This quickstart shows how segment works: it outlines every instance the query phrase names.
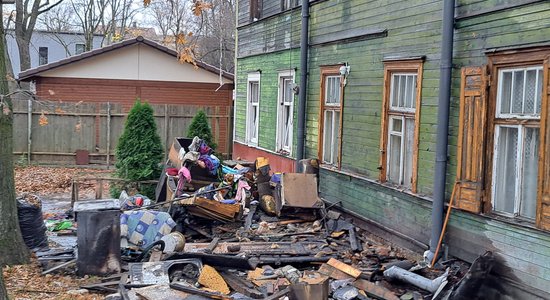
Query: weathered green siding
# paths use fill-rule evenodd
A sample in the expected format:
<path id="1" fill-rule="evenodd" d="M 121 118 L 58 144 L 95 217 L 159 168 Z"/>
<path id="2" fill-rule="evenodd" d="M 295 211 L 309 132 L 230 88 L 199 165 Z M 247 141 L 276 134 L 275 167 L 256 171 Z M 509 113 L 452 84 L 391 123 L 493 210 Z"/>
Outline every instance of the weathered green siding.
<path id="1" fill-rule="evenodd" d="M 307 99 L 306 138 L 306 157 L 317 157 L 318 145 L 320 90 L 320 66 L 347 62 L 351 69 L 344 92 L 342 151 L 342 171 L 322 169 L 320 175 L 320 196 L 331 202 L 342 201 L 343 207 L 425 244 L 429 243 L 432 186 L 434 173 L 437 108 L 438 99 L 441 20 L 442 0 L 328 0 L 311 3 L 310 40 Z M 461 67 L 482 65 L 488 63 L 484 51 L 491 48 L 547 43 L 550 35 L 550 2 L 525 0 L 456 0 L 456 10 L 453 80 L 450 119 L 447 194 L 450 195 L 456 174 L 456 152 L 458 128 L 458 105 Z M 488 250 L 494 251 L 503 263 L 496 271 L 511 283 L 503 289 L 516 299 L 550 298 L 550 234 L 533 228 L 533 224 L 514 224 L 510 221 L 458 211 L 454 211 L 449 225 L 448 242 L 450 254 L 469 261 Z M 380 143 L 383 82 L 383 58 L 425 56 L 423 71 L 418 162 L 418 196 L 378 183 L 379 174 Z M 278 72 L 299 66 L 299 49 L 288 50 L 298 45 L 300 26 L 299 10 L 295 9 L 239 28 L 239 50 L 237 68 L 236 141 L 245 141 L 246 97 L 246 81 L 248 73 L 261 69 L 260 132 L 259 147 L 275 151 L 275 127 Z M 322 43 L 358 32 L 373 31 L 387 29 L 387 36 Z M 239 9 L 248 14 L 248 0 L 239 1 Z M 300 75 L 296 72 L 296 83 Z M 248 18 L 240 16 L 246 22 Z"/>
<path id="2" fill-rule="evenodd" d="M 352 67 L 344 92 L 342 150 L 342 169 L 360 174 L 372 179 L 377 179 L 379 175 L 380 141 L 381 128 L 380 117 L 382 109 L 383 77 L 383 57 L 397 56 L 401 57 L 426 56 L 422 86 L 422 100 L 419 145 L 419 154 L 418 191 L 422 194 L 431 194 L 433 177 L 437 103 L 437 92 L 439 72 L 440 19 L 441 1 L 427 0 L 405 1 L 370 1 L 352 0 L 340 2 L 327 1 L 311 7 L 310 31 L 312 36 L 321 35 L 358 28 L 387 29 L 387 37 L 372 39 L 358 42 L 342 43 L 325 46 L 321 45 L 312 47 L 310 53 L 310 73 L 308 103 L 306 152 L 310 156 L 316 156 L 317 151 L 320 93 L 320 66 L 334 63 L 346 62 Z"/>
<path id="3" fill-rule="evenodd" d="M 280 1 L 264 1 L 262 19 L 252 23 L 248 23 L 249 11 L 249 0 L 239 1 L 239 25 L 245 25 L 238 28 L 238 40 L 236 86 L 235 140 L 242 143 L 246 143 L 247 78 L 249 73 L 260 71 L 260 106 L 258 147 L 274 152 L 278 150 L 276 145 L 277 112 L 278 90 L 278 76 L 281 71 L 295 70 L 295 83 L 299 82 L 300 73 L 298 68 L 300 64 L 299 60 L 300 18 L 300 9 L 297 8 L 280 13 Z M 295 98 L 294 120 L 297 112 L 296 106 L 298 97 Z M 294 133 L 293 138 L 296 139 L 296 126 L 293 127 Z M 295 141 L 292 147 L 296 147 Z M 295 151 L 291 151 L 293 156 Z"/>
<path id="4" fill-rule="evenodd" d="M 269 53 L 299 46 L 300 32 L 300 26 L 301 22 L 299 9 L 295 9 L 259 22 L 249 25 L 239 29 L 239 46 L 237 56 L 239 58 L 265 53 Z"/>
<path id="5" fill-rule="evenodd" d="M 495 250 L 504 262 L 504 267 L 497 271 L 509 279 L 518 281 L 528 286 L 550 293 L 550 240 L 550 236 L 547 232 L 502 222 L 458 211 L 450 224 L 449 241 L 451 254 L 470 260 L 484 250 Z M 453 63 L 456 67 L 453 83 L 453 97 L 451 121 L 454 136 L 458 130 L 458 105 L 460 82 L 460 67 L 469 66 L 480 66 L 488 63 L 484 51 L 492 48 L 517 46 L 542 43 L 548 43 L 550 34 L 550 1 L 541 2 L 499 11 L 476 17 L 460 19 L 456 23 Z M 499 0 L 483 1 L 459 0 L 457 9 L 463 15 L 498 6 L 503 7 L 520 4 L 527 1 Z M 452 155 L 450 170 L 455 175 L 456 155 Z M 452 138 L 450 147 L 455 154 L 457 139 Z M 550 299 L 550 294 L 544 296 Z"/>
<path id="6" fill-rule="evenodd" d="M 401 193 L 397 190 L 388 188 L 379 184 L 375 184 L 362 178 L 339 173 L 322 169 L 320 175 L 320 192 L 322 197 L 332 202 L 342 201 L 342 207 L 349 210 L 356 212 L 367 219 L 374 220 L 382 225 L 395 230 L 426 244 L 428 243 L 430 236 L 430 232 L 425 228 L 429 228 L 430 218 L 430 203 L 426 201 L 418 201 L 414 195 Z"/>
<path id="7" fill-rule="evenodd" d="M 396 0 L 388 3 L 397 13 L 383 14 L 389 10 L 377 8 L 368 9 L 371 2 L 353 7 L 356 11 L 362 7 L 369 12 L 357 13 L 365 21 L 356 21 L 365 26 L 380 26 L 388 29 L 388 37 L 345 45 L 336 45 L 325 47 L 314 47 L 311 52 L 311 73 L 308 109 L 308 154 L 314 156 L 316 151 L 319 92 L 318 65 L 346 61 L 353 67 L 345 90 L 342 170 L 366 176 L 369 180 L 325 170 L 321 172 L 321 196 L 330 201 L 341 201 L 345 207 L 381 224 L 425 243 L 429 243 L 429 235 L 431 206 L 430 202 L 376 183 L 380 142 L 380 118 L 383 80 L 382 57 L 402 55 L 425 55 L 422 89 L 421 123 L 420 127 L 418 188 L 421 194 L 430 194 L 433 176 L 439 71 L 440 19 L 441 4 L 432 4 L 415 11 L 422 1 L 409 1 L 398 4 Z M 521 294 L 522 288 L 513 289 L 507 286 L 508 292 L 523 299 L 542 297 L 550 297 L 548 285 L 550 278 L 550 235 L 539 230 L 464 212 L 455 211 L 450 221 L 448 239 L 450 254 L 469 261 L 488 250 L 496 252 L 503 263 L 496 271 L 509 281 L 517 282 L 531 293 Z M 491 48 L 526 45 L 548 42 L 550 9 L 549 1 L 514 8 L 458 20 L 456 24 L 454 51 L 454 63 L 449 144 L 448 184 L 447 189 L 450 194 L 456 173 L 456 151 L 458 128 L 458 105 L 460 82 L 460 67 L 482 65 L 488 63 L 484 51 Z M 462 15 L 497 6 L 518 5 L 517 1 L 457 1 L 457 11 Z M 314 16 L 329 16 L 343 18 L 344 5 L 330 5 L 330 1 L 325 5 L 313 6 Z M 313 23 L 328 24 L 324 19 Z M 327 22 L 336 27 L 336 21 Z M 371 12 L 383 15 L 370 16 Z"/>
<path id="8" fill-rule="evenodd" d="M 272 151 L 276 151 L 276 133 L 278 90 L 278 80 L 279 72 L 293 69 L 298 70 L 299 62 L 299 50 L 295 49 L 266 54 L 258 55 L 238 60 L 237 67 L 235 130 L 235 140 L 245 143 L 246 134 L 246 116 L 247 94 L 247 82 L 248 74 L 261 69 L 260 82 L 260 95 L 259 134 L 258 147 Z M 299 78 L 299 71 L 295 71 L 296 83 Z M 294 114 L 296 115 L 296 102 L 297 97 L 295 97 L 295 105 Z M 294 132 L 296 132 L 296 126 L 294 126 Z"/>

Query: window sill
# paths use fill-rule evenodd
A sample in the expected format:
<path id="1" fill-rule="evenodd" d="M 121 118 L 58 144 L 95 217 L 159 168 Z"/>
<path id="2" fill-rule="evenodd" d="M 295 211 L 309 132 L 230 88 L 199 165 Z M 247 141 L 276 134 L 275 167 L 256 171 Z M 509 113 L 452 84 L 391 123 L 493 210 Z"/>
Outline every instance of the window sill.
<path id="1" fill-rule="evenodd" d="M 542 232 L 548 232 L 541 229 L 537 228 L 535 224 L 535 220 L 530 220 L 525 218 L 519 217 L 515 217 L 507 216 L 500 214 L 497 212 L 492 211 L 492 212 L 480 215 L 483 216 L 487 218 L 492 220 L 496 220 L 504 223 L 530 229 L 536 230 Z"/>
<path id="2" fill-rule="evenodd" d="M 331 171 L 341 173 L 343 172 L 335 165 L 329 164 L 322 162 L 319 164 L 320 168 L 322 168 Z"/>

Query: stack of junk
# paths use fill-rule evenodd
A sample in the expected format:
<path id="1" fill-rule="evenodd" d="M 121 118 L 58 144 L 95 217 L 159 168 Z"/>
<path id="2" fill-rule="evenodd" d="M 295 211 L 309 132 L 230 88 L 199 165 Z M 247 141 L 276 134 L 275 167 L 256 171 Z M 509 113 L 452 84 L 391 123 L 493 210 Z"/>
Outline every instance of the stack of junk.
<path id="1" fill-rule="evenodd" d="M 74 220 L 48 220 L 46 224 L 50 230 L 67 229 L 72 222 L 77 222 L 76 246 L 34 250 L 46 273 L 73 270 L 80 276 L 97 275 L 102 281 L 81 288 L 105 293 L 107 299 L 282 299 L 312 300 L 335 299 L 340 300 L 363 299 L 471 299 L 477 297 L 471 286 L 481 287 L 491 270 L 494 259 L 490 252 L 480 256 L 472 266 L 454 259 L 443 260 L 432 266 L 416 254 L 393 246 L 356 225 L 356 219 L 346 215 L 335 205 L 327 207 L 318 196 L 318 162 L 314 160 L 301 160 L 303 173 L 280 173 L 272 171 L 267 158 L 259 157 L 254 162 L 229 160 L 221 162 L 205 142 L 197 138 L 175 138 L 156 190 L 156 199 L 122 193 L 120 198 L 74 202 Z"/>

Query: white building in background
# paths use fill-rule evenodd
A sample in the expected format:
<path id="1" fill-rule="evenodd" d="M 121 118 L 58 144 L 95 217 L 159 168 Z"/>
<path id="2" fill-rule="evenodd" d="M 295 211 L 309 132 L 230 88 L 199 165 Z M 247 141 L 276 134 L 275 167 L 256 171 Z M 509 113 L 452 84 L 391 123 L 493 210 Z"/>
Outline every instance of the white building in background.
<path id="1" fill-rule="evenodd" d="M 57 61 L 73 55 L 83 53 L 85 48 L 85 41 L 83 33 L 65 32 L 53 32 L 37 30 L 33 32 L 30 45 L 31 69 L 41 65 Z M 12 65 L 13 73 L 16 78 L 20 72 L 20 62 L 18 49 L 13 30 L 6 30 L 7 48 Z M 103 35 L 94 35 L 93 46 L 94 49 L 102 47 Z"/>

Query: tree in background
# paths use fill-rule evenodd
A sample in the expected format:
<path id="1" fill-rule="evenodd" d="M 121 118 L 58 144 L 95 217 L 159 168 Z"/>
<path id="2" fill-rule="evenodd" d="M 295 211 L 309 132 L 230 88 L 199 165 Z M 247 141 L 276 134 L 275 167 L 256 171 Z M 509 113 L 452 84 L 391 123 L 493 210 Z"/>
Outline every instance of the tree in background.
<path id="1" fill-rule="evenodd" d="M 192 13 L 190 9 L 191 5 L 190 1 L 186 0 L 160 0 L 152 2 L 147 11 L 145 12 L 152 16 L 151 21 L 151 25 L 152 25 L 159 29 L 160 33 L 159 37 L 162 44 L 179 50 L 178 47 L 181 46 L 176 43 L 178 36 L 187 35 L 191 31 Z"/>
<path id="2" fill-rule="evenodd" d="M 29 254 L 26 246 L 23 241 L 19 227 L 15 193 L 13 154 L 13 108 L 9 94 L 7 81 L 4 79 L 0 81 L 0 93 L 2 96 L 0 99 L 0 139 L 2 142 L 0 149 L 0 299 L 9 299 L 5 289 L 1 272 L 3 266 L 10 264 L 18 264 L 27 263 L 29 258 Z M 5 78 L 6 72 L 5 55 L 0 55 L 0 77 Z M 5 47 L 4 28 L 0 27 L 0 53 L 4 53 Z M 0 2 L 0 9 L 3 7 Z"/>
<path id="3" fill-rule="evenodd" d="M 31 67 L 30 56 L 30 43 L 33 32 L 37 23 L 38 18 L 41 14 L 45 13 L 61 4 L 62 0 L 54 1 L 51 2 L 38 0 L 30 1 L 16 0 L 15 3 L 15 25 L 15 35 L 18 47 L 20 62 L 20 70 L 26 70 Z"/>
<path id="4" fill-rule="evenodd" d="M 235 30 L 235 0 L 210 0 L 211 8 L 203 12 L 200 18 L 195 18 L 194 21 L 202 23 L 195 25 L 202 29 L 195 34 L 197 47 L 196 52 L 196 59 L 218 67 L 221 69 L 232 73 L 234 69 Z"/>
<path id="5" fill-rule="evenodd" d="M 138 99 L 130 111 L 126 121 L 123 133 L 119 139 L 115 152 L 116 158 L 115 168 L 117 169 L 116 173 L 119 178 L 126 179 L 133 182 L 156 179 L 159 177 L 161 171 L 159 163 L 163 160 L 164 152 L 160 137 L 157 132 L 157 128 L 153 114 L 153 108 L 147 103 L 143 103 Z M 139 192 L 154 200 L 154 186 L 143 185 Z M 116 188 L 111 190 L 113 198 L 118 195 Z"/>
<path id="6" fill-rule="evenodd" d="M 84 34 L 85 46 L 85 51 L 90 51 L 93 47 L 93 39 L 94 35 L 98 30 L 100 28 L 105 28 L 105 13 L 110 4 L 110 0 L 71 0 L 70 3 L 72 5 L 79 30 Z"/>
<path id="7" fill-rule="evenodd" d="M 213 137 L 208 121 L 206 114 L 203 110 L 199 110 L 192 120 L 192 121 L 188 129 L 188 134 L 186 135 L 190 138 L 197 136 L 206 142 L 210 148 L 214 150 L 217 146 L 214 141 Z"/>
<path id="8" fill-rule="evenodd" d="M 194 60 L 202 61 L 232 73 L 234 66 L 235 29 L 235 0 L 211 0 L 207 2 L 190 0 L 153 0 L 147 9 L 142 12 L 150 25 L 158 29 L 159 33 L 159 41 L 164 45 L 175 49 L 180 53 L 186 54 Z"/>

